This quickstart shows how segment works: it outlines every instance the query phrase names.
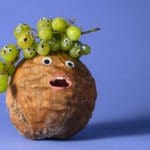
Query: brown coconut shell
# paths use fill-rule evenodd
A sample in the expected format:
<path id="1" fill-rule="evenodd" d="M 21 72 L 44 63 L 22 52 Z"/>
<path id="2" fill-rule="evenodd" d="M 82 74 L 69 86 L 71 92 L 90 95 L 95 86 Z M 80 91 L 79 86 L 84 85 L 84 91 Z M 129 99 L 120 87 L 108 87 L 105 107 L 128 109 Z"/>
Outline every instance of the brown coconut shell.
<path id="1" fill-rule="evenodd" d="M 7 91 L 7 95 L 6 102 L 9 109 L 10 117 L 14 125 L 21 134 L 28 138 L 33 139 L 57 138 L 60 139 L 69 138 L 84 128 L 92 115 L 94 108 L 96 97 L 97 95 L 95 82 L 92 76 L 89 71 L 84 64 L 80 61 L 72 58 L 68 55 L 63 53 L 56 53 L 48 56 L 52 59 L 52 63 L 49 65 L 43 65 L 42 62 L 44 56 L 36 56 L 35 58 L 28 60 L 22 60 L 18 65 L 16 71 L 9 84 L 9 87 Z M 50 87 L 50 82 L 54 77 L 60 75 L 67 76 L 72 83 L 70 87 L 62 89 L 54 89 Z M 70 60 L 74 62 L 75 66 L 74 68 L 68 68 L 65 64 L 66 60 Z"/>

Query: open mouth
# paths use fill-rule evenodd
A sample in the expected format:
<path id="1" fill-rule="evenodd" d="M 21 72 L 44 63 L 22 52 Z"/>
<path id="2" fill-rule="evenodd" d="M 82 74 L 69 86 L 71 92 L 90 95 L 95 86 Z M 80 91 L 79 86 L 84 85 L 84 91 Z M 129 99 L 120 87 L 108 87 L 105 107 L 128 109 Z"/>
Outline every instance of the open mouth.
<path id="1" fill-rule="evenodd" d="M 67 78 L 69 77 L 63 76 L 59 76 L 57 77 L 56 77 L 52 80 L 50 81 L 50 85 L 52 88 L 61 89 L 67 88 L 71 86 L 71 81 Z"/>

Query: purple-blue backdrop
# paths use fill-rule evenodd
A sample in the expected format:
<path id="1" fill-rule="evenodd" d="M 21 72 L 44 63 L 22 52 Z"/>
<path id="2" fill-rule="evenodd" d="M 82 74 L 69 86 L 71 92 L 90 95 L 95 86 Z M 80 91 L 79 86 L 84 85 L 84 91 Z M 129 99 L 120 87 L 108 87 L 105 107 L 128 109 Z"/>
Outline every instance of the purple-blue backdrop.
<path id="1" fill-rule="evenodd" d="M 44 16 L 51 17 L 62 16 L 66 18 L 76 18 L 78 25 L 88 29 L 92 27 L 99 26 L 102 30 L 99 32 L 90 34 L 82 38 L 82 41 L 89 44 L 92 48 L 92 53 L 88 56 L 81 59 L 89 68 L 96 80 L 98 93 L 97 101 L 93 117 L 90 121 L 86 129 L 69 141 L 31 141 L 21 136 L 17 132 L 12 125 L 9 119 L 8 112 L 5 103 L 5 94 L 0 95 L 0 149 L 11 150 L 9 149 L 20 150 L 42 150 L 40 149 L 48 150 L 50 149 L 55 150 L 59 149 L 64 150 L 70 149 L 77 150 L 82 149 L 122 150 L 129 150 L 131 149 L 142 150 L 149 146 L 150 146 L 149 138 L 150 138 L 150 87 L 150 36 L 150 0 L 58 0 L 49 1 L 51 0 L 4 0 L 0 2 L 0 45 L 1 47 L 8 43 L 15 43 L 15 40 L 13 36 L 13 30 L 16 25 L 21 22 L 27 23 L 34 27 L 38 19 Z"/>

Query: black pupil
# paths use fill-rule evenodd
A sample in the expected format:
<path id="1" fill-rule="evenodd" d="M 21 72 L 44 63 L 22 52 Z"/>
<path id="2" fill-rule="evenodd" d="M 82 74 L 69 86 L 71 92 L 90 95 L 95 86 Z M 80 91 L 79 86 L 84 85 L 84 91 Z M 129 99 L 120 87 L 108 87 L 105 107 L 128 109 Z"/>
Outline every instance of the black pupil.
<path id="1" fill-rule="evenodd" d="M 73 67 L 73 64 L 70 62 L 68 62 L 68 65 L 71 67 Z"/>
<path id="2" fill-rule="evenodd" d="M 49 64 L 50 62 L 50 60 L 46 59 L 44 61 L 45 64 Z"/>

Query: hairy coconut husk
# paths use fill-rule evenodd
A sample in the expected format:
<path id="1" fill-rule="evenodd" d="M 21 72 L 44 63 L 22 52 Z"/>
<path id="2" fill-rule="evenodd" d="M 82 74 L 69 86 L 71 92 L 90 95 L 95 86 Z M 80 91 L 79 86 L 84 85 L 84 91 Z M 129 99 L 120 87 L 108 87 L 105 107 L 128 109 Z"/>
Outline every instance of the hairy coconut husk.
<path id="1" fill-rule="evenodd" d="M 72 58 L 68 55 L 64 53 L 55 53 L 45 57 L 48 57 L 52 59 L 52 63 L 49 65 L 43 65 L 42 61 L 45 56 L 36 56 L 35 58 L 28 60 L 22 60 L 18 65 L 16 71 L 9 84 L 9 87 L 7 91 L 7 95 L 6 102 L 9 109 L 10 117 L 14 125 L 21 134 L 28 138 L 33 139 L 56 138 L 61 139 L 68 138 L 72 136 L 84 128 L 88 122 L 92 114 L 94 107 L 97 94 L 96 91 L 95 81 L 86 67 L 81 61 Z M 50 87 L 50 81 L 59 76 L 65 76 L 69 80 L 71 84 L 69 87 L 60 89 Z M 70 60 L 74 62 L 75 66 L 74 68 L 68 68 L 65 64 L 66 60 Z"/>

